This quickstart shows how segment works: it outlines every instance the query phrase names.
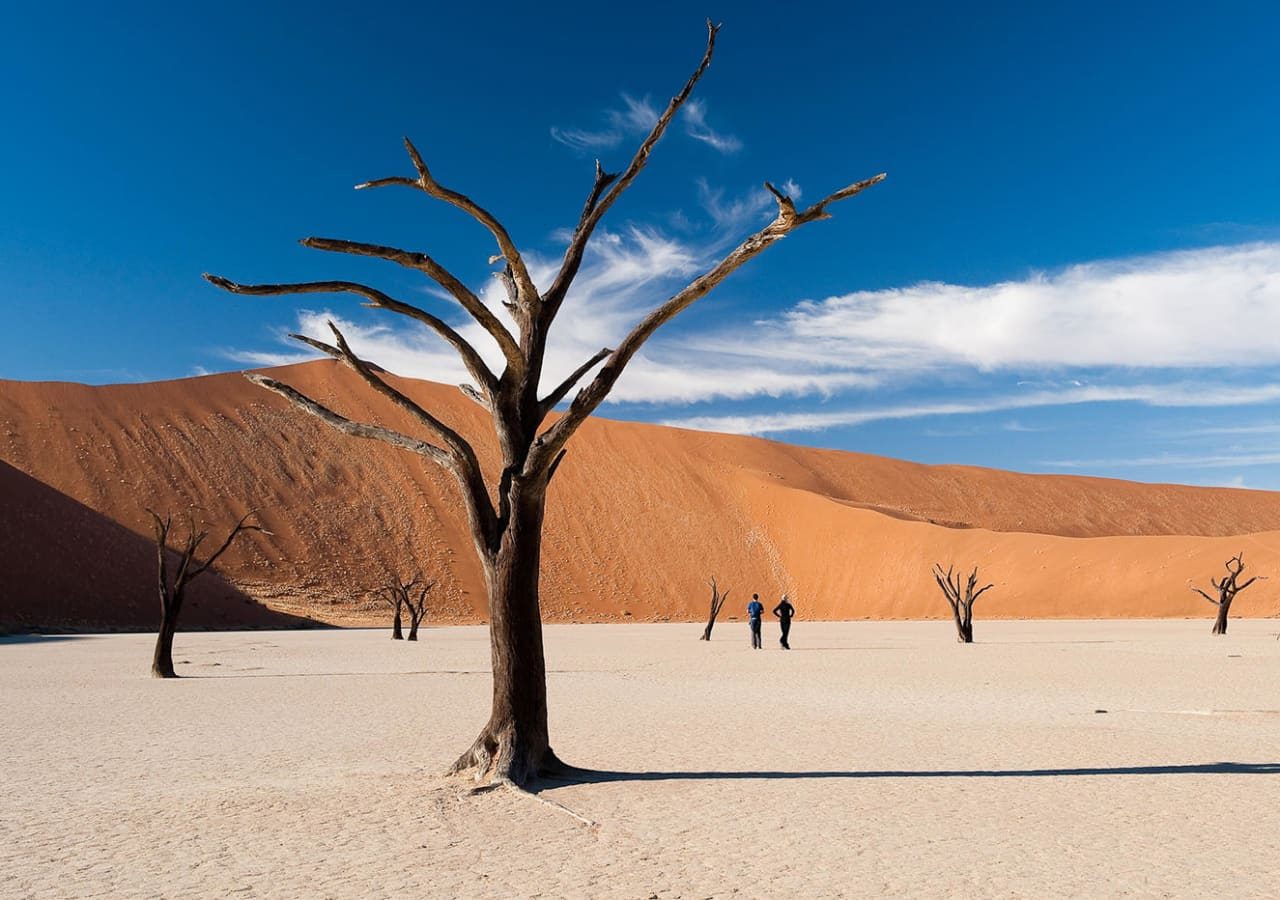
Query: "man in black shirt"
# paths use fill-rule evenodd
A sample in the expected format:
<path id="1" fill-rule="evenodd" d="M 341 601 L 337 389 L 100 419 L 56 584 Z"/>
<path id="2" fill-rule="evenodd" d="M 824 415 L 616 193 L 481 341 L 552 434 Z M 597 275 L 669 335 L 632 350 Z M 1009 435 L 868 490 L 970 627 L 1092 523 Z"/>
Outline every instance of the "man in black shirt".
<path id="1" fill-rule="evenodd" d="M 792 618 L 795 614 L 795 609 L 785 593 L 780 602 L 773 610 L 773 614 L 780 619 L 781 631 L 781 637 L 780 642 L 783 649 L 789 650 L 789 634 Z"/>

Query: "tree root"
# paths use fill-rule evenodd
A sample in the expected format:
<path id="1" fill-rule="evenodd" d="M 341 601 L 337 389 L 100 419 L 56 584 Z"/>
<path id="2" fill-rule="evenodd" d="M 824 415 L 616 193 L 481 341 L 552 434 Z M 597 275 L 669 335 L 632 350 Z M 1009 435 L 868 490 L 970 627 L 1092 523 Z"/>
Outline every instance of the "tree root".
<path id="1" fill-rule="evenodd" d="M 473 786 L 460 796 L 470 797 L 505 788 L 517 795 L 537 802 L 559 812 L 566 814 L 587 828 L 598 828 L 598 823 L 557 802 L 541 796 L 526 789 L 507 778 L 497 778 L 484 784 Z"/>
<path id="2" fill-rule="evenodd" d="M 512 730 L 506 729 L 496 735 L 486 729 L 475 742 L 453 765 L 448 772 L 448 776 L 460 776 L 474 771 L 473 778 L 477 783 L 460 796 L 473 796 L 504 788 L 568 815 L 588 828 L 596 827 L 597 823 L 557 802 L 541 796 L 527 789 L 525 785 L 542 777 L 549 777 L 558 780 L 573 780 L 565 776 L 586 771 L 564 764 L 549 747 L 540 752 L 517 749 L 518 742 Z"/>

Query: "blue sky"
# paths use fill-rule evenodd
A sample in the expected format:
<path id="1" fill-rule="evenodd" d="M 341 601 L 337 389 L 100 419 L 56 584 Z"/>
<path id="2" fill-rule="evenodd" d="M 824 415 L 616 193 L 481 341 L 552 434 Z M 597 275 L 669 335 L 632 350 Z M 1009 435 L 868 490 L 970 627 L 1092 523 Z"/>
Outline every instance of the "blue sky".
<path id="1" fill-rule="evenodd" d="M 790 182 L 805 201 L 882 170 L 890 178 L 751 263 L 652 342 L 603 414 L 937 462 L 1280 490 L 1280 53 L 1280 8 L 1274 2 L 1209 4 L 712 4 L 650 3 L 624 14 L 599 4 L 218 4 L 190 10 L 162 4 L 58 4 L 0 12 L 0 162 L 7 177 L 0 193 L 0 377 L 99 383 L 180 377 L 298 358 L 282 334 L 342 320 L 357 350 L 404 374 L 460 380 L 445 347 L 344 297 L 235 298 L 199 280 L 205 270 L 248 282 L 355 277 L 466 319 L 406 272 L 302 249 L 296 239 L 313 234 L 425 249 L 478 289 L 490 284 L 489 235 L 459 212 L 407 191 L 353 192 L 356 182 L 410 171 L 399 138 L 411 135 L 442 182 L 469 193 L 502 217 L 536 268 L 548 272 L 589 186 L 594 156 L 616 170 L 702 54 L 705 13 L 724 23 L 714 62 L 688 110 L 611 216 L 565 313 L 551 364 L 567 371 L 770 217 L 761 181 Z"/>

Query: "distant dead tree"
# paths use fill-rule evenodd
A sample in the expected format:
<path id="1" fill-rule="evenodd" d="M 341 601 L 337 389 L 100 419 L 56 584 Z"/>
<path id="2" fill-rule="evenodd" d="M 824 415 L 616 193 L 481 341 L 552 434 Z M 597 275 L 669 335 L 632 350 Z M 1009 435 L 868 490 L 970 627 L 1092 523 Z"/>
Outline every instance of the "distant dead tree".
<path id="1" fill-rule="evenodd" d="M 196 563 L 196 555 L 200 546 L 209 535 L 209 531 L 197 530 L 193 515 L 188 514 L 187 535 L 180 550 L 174 550 L 179 556 L 176 572 L 170 580 L 168 568 L 169 551 L 168 540 L 172 526 L 172 516 L 168 515 L 163 519 L 151 509 L 146 509 L 152 518 L 158 558 L 158 589 L 161 608 L 161 619 L 153 657 L 151 673 L 154 678 L 176 678 L 172 658 L 172 646 L 184 600 L 186 587 L 196 578 L 202 574 L 225 552 L 240 533 L 246 531 L 258 531 L 268 534 L 260 525 L 246 523 L 255 514 L 252 510 L 240 519 L 219 547 L 201 563 Z"/>
<path id="2" fill-rule="evenodd" d="M 370 307 L 405 315 L 435 332 L 458 353 L 472 380 L 459 388 L 491 415 L 501 455 L 499 471 L 486 474 L 470 441 L 395 386 L 382 370 L 357 356 L 332 322 L 333 344 L 295 334 L 298 340 L 350 367 L 370 387 L 406 412 L 421 427 L 424 438 L 348 418 L 268 375 L 248 373 L 249 380 L 284 397 L 296 408 L 351 436 L 380 441 L 421 456 L 452 474 L 458 485 L 488 594 L 493 680 L 491 715 L 477 737 L 452 766 L 451 773 L 469 772 L 492 783 L 519 786 L 541 774 L 566 771 L 551 747 L 548 729 L 545 661 L 540 610 L 539 583 L 544 516 L 549 484 L 564 459 L 566 444 L 610 393 L 627 365 L 659 328 L 705 296 L 735 270 L 804 225 L 831 217 L 829 208 L 884 180 L 883 173 L 847 186 L 802 209 L 772 184 L 765 185 L 777 203 L 777 217 L 645 315 L 615 347 L 602 349 L 545 391 L 543 371 L 549 337 L 594 234 L 606 213 L 631 186 L 711 62 L 719 26 L 710 23 L 702 60 L 679 92 L 674 95 L 621 173 L 608 173 L 597 160 L 594 177 L 557 271 L 538 287 L 513 237 L 495 215 L 470 197 L 439 182 L 411 140 L 404 141 L 415 174 L 367 181 L 356 188 L 405 187 L 460 209 L 489 231 L 497 247 L 495 275 L 506 289 L 505 307 L 514 331 L 462 281 L 426 253 L 346 240 L 310 236 L 301 243 L 316 250 L 383 259 L 423 274 L 447 293 L 491 339 L 503 368 L 495 372 L 478 349 L 442 318 L 365 284 L 342 280 L 250 285 L 207 274 L 210 283 L 236 294 L 261 295 L 348 293 L 363 298 Z M 566 410 L 552 422 L 547 417 L 572 394 Z M 585 387 L 572 393 L 599 366 Z"/>
<path id="3" fill-rule="evenodd" d="M 417 641 L 418 630 L 426 612 L 426 597 L 436 584 L 434 580 L 424 583 L 420 574 L 406 583 L 399 576 L 393 575 L 380 593 L 383 598 L 394 610 L 393 639 L 402 639 L 401 622 L 402 610 L 408 613 L 410 621 L 410 628 L 407 641 Z"/>
<path id="4" fill-rule="evenodd" d="M 1216 635 L 1226 634 L 1230 607 L 1237 594 L 1261 578 L 1265 581 L 1265 576 L 1255 576 L 1239 585 L 1238 580 L 1245 568 L 1241 553 L 1226 562 L 1227 575 L 1220 580 L 1210 578 L 1211 586 L 1220 594 L 1216 600 L 1201 589 L 1192 586 L 1192 590 L 1199 594 L 1218 608 L 1211 634 Z"/>
<path id="5" fill-rule="evenodd" d="M 708 642 L 711 638 L 712 629 L 730 591 L 726 590 L 722 595 L 719 591 L 714 575 L 709 582 L 711 589 L 711 595 L 708 621 L 700 640 Z"/>
<path id="6" fill-rule="evenodd" d="M 939 564 L 934 564 L 933 575 L 951 607 L 958 634 L 958 641 L 964 643 L 973 643 L 972 611 L 974 602 L 983 593 L 995 585 L 989 584 L 976 590 L 979 568 L 975 567 L 962 588 L 961 577 L 958 573 L 953 576 L 953 565 L 944 573 Z"/>
<path id="7" fill-rule="evenodd" d="M 404 606 L 404 593 L 401 589 L 401 585 L 397 577 L 393 576 L 387 585 L 374 591 L 375 595 L 393 609 L 393 640 L 403 640 L 402 617 Z"/>

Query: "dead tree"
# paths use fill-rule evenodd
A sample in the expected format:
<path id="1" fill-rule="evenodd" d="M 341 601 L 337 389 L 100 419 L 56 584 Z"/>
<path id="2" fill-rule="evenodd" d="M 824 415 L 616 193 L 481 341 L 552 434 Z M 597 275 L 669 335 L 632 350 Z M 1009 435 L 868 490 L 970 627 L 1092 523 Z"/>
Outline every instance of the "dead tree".
<path id="1" fill-rule="evenodd" d="M 425 616 L 426 610 L 426 597 L 437 582 L 431 581 L 424 584 L 418 583 L 415 591 L 415 585 L 408 586 L 405 595 L 405 605 L 410 617 L 410 630 L 407 640 L 416 642 L 419 626 Z"/>
<path id="2" fill-rule="evenodd" d="M 1192 586 L 1192 590 L 1199 594 L 1218 608 L 1211 634 L 1220 635 L 1226 634 L 1230 607 L 1237 594 L 1261 578 L 1265 580 L 1265 576 L 1255 576 L 1240 584 L 1238 580 L 1245 568 L 1241 553 L 1226 562 L 1227 575 L 1219 581 L 1211 577 L 1210 582 L 1219 595 L 1216 600 L 1201 589 Z"/>
<path id="3" fill-rule="evenodd" d="M 933 571 L 934 577 L 945 596 L 952 611 L 958 635 L 958 641 L 964 643 L 973 643 L 972 611 L 974 603 L 983 593 L 995 585 L 989 584 L 975 591 L 978 579 L 978 568 L 975 567 L 962 588 L 961 578 L 958 573 L 953 576 L 953 565 L 944 574 L 939 564 L 935 564 Z"/>
<path id="4" fill-rule="evenodd" d="M 709 582 L 712 591 L 711 596 L 708 620 L 700 640 L 710 642 L 712 630 L 721 609 L 730 591 L 726 590 L 723 594 L 719 593 L 716 580 L 713 576 Z"/>
<path id="5" fill-rule="evenodd" d="M 393 611 L 393 640 L 403 640 L 402 617 L 404 606 L 404 593 L 397 578 L 393 577 L 389 584 L 375 591 L 375 595 L 384 601 Z"/>
<path id="6" fill-rule="evenodd" d="M 169 553 L 168 540 L 172 524 L 172 515 L 167 515 L 163 520 L 154 511 L 147 509 L 152 518 L 158 558 L 158 590 L 161 608 L 161 619 L 154 652 L 151 673 L 154 678 L 176 678 L 172 658 L 172 646 L 188 585 L 207 570 L 231 545 L 235 538 L 243 531 L 259 531 L 269 535 L 258 524 L 245 524 L 255 514 L 251 511 L 242 517 L 219 547 L 202 563 L 196 563 L 197 550 L 210 533 L 196 528 L 194 517 L 189 515 L 187 536 L 180 550 L 172 551 L 178 553 L 178 565 L 171 580 L 168 571 Z"/>
<path id="7" fill-rule="evenodd" d="M 409 641 L 417 641 L 418 628 L 426 613 L 426 596 L 435 585 L 435 580 L 423 583 L 421 574 L 406 583 L 399 576 L 393 575 L 388 577 L 388 583 L 376 593 L 394 610 L 393 639 L 398 640 L 405 638 L 402 632 L 402 613 L 407 612 L 410 620 Z"/>
<path id="8" fill-rule="evenodd" d="M 401 408 L 422 428 L 423 438 L 350 419 L 268 375 L 249 373 L 249 380 L 284 397 L 297 408 L 351 436 L 381 441 L 421 456 L 451 473 L 459 487 L 488 594 L 493 678 L 492 715 L 450 771 L 492 777 L 495 783 L 522 784 L 541 773 L 565 770 L 552 750 L 548 732 L 545 666 L 539 599 L 539 575 L 544 515 L 549 483 L 564 459 L 566 444 L 609 394 L 629 362 L 657 330 L 707 294 L 735 270 L 804 225 L 831 217 L 828 208 L 883 180 L 883 174 L 852 184 L 800 209 L 787 194 L 766 183 L 778 206 L 775 219 L 748 237 L 698 277 L 651 310 L 615 347 L 600 350 L 559 383 L 543 387 L 543 366 L 549 336 L 599 223 L 634 181 L 711 62 L 718 28 L 709 22 L 707 44 L 699 65 L 666 107 L 621 173 L 608 173 L 597 160 L 595 175 L 557 272 L 539 288 L 513 238 L 493 214 L 470 197 L 440 183 L 411 141 L 404 141 L 415 174 L 383 178 L 356 186 L 359 190 L 398 185 L 459 208 L 483 226 L 496 242 L 498 271 L 514 332 L 464 283 L 428 254 L 355 241 L 310 237 L 301 243 L 317 250 L 383 259 L 422 273 L 452 297 L 492 339 L 501 355 L 502 371 L 492 370 L 476 347 L 440 317 L 362 283 L 335 280 L 285 284 L 241 284 L 206 274 L 212 284 L 237 294 L 274 295 L 345 292 L 363 298 L 367 306 L 404 315 L 434 331 L 458 353 L 472 380 L 459 388 L 491 415 L 500 450 L 500 471 L 486 475 L 470 442 L 391 383 L 377 367 L 357 356 L 332 322 L 333 344 L 298 335 L 299 340 L 350 367 L 370 387 Z M 548 415 L 572 395 L 564 414 L 548 423 Z M 595 369 L 595 375 L 575 394 L 573 389 Z"/>

